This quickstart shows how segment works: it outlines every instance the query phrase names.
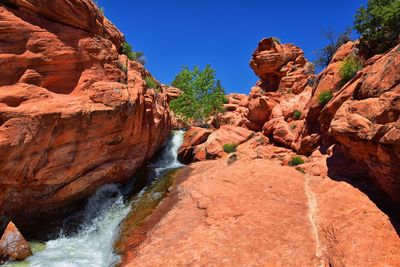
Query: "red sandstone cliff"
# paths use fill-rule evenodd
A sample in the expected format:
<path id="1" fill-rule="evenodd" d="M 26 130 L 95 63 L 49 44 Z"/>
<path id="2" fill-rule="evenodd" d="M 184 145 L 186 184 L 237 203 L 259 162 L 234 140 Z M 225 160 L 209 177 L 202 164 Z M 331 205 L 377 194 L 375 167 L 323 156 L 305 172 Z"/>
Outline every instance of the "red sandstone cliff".
<path id="1" fill-rule="evenodd" d="M 253 131 L 260 131 L 275 145 L 286 147 L 300 154 L 308 156 L 319 149 L 323 151 L 338 151 L 355 162 L 343 169 L 343 173 L 352 174 L 357 173 L 373 179 L 393 200 L 400 201 L 400 157 L 399 90 L 400 82 L 399 45 L 384 55 L 377 55 L 364 63 L 364 68 L 350 81 L 346 85 L 341 85 L 340 68 L 345 57 L 358 53 L 357 42 L 348 42 L 337 51 L 329 65 L 316 77 L 313 73 L 311 64 L 307 62 L 301 49 L 291 44 L 278 44 L 271 37 L 260 42 L 252 57 L 250 65 L 260 79 L 248 95 L 238 94 L 228 94 L 228 102 L 225 106 L 225 112 L 219 115 L 220 124 L 227 124 L 237 127 L 227 131 L 222 128 L 205 135 L 201 129 L 194 128 L 189 133 L 180 152 L 181 158 L 187 161 L 195 161 L 224 157 L 222 146 L 226 143 L 233 142 L 239 144 L 247 139 L 238 140 L 233 132 L 242 132 L 247 128 Z M 325 105 L 318 102 L 318 95 L 328 90 L 332 92 L 333 98 Z"/>
<path id="2" fill-rule="evenodd" d="M 112 182 L 122 182 L 130 178 L 138 167 L 146 160 L 163 144 L 170 132 L 170 121 L 167 95 L 147 88 L 144 78 L 151 75 L 138 63 L 130 61 L 119 53 L 124 37 L 90 0 L 62 0 L 50 1 L 28 0 L 8 0 L 0 5 L 0 70 L 2 74 L 0 82 L 0 215 L 4 224 L 10 217 L 19 226 L 29 224 L 29 219 L 53 214 L 90 195 L 101 185 Z"/>

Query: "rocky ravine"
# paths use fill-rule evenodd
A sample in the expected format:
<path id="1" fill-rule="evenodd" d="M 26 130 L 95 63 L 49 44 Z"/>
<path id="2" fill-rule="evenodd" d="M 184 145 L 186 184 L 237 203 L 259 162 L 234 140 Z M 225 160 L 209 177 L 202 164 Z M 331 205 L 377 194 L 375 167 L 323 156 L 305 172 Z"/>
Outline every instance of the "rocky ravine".
<path id="1" fill-rule="evenodd" d="M 397 266 L 400 262 L 400 238 L 388 217 L 363 193 L 347 183 L 333 180 L 323 173 L 316 175 L 302 173 L 291 167 L 283 166 L 280 157 L 285 157 L 289 151 L 270 145 L 260 145 L 256 136 L 238 147 L 238 160 L 230 165 L 223 159 L 193 163 L 187 171 L 183 171 L 172 188 L 168 197 L 162 201 L 156 211 L 146 219 L 142 226 L 146 234 L 144 240 L 138 235 L 139 242 L 134 239 L 128 243 L 123 266 L 329 266 Z M 310 163 L 312 169 L 318 168 L 323 169 L 323 158 L 315 156 Z"/>
<path id="2" fill-rule="evenodd" d="M 193 127 L 187 132 L 178 156 L 183 162 L 192 164 L 179 175 L 168 196 L 134 233 L 143 233 L 126 243 L 123 266 L 374 266 L 400 266 L 399 210 L 397 206 L 399 195 L 399 108 L 400 46 L 396 47 L 386 54 L 363 60 L 365 66 L 348 84 L 342 85 L 339 70 L 344 59 L 351 54 L 357 54 L 357 42 L 349 42 L 339 49 L 326 69 L 315 77 L 300 48 L 289 44 L 278 44 L 270 38 L 262 40 L 253 55 L 250 65 L 260 78 L 249 94 L 230 94 L 223 114 L 210 123 L 217 127 L 208 129 Z M 319 94 L 328 90 L 333 93 L 333 97 L 325 106 L 318 101 Z M 224 153 L 223 144 L 238 144 L 236 154 Z M 295 167 L 288 166 L 291 159 L 300 154 L 305 163 Z"/>
<path id="3" fill-rule="evenodd" d="M 126 181 L 144 161 L 153 155 L 169 136 L 170 120 L 167 94 L 146 88 L 144 78 L 151 75 L 140 64 L 130 61 L 120 52 L 124 37 L 90 0 L 69 0 L 49 1 L 27 0 L 7 0 L 0 3 L 0 71 L 2 75 L 0 83 L 0 203 L 1 229 L 11 219 L 24 231 L 30 229 L 35 219 L 43 220 L 67 209 L 76 202 L 90 195 L 103 184 Z"/>

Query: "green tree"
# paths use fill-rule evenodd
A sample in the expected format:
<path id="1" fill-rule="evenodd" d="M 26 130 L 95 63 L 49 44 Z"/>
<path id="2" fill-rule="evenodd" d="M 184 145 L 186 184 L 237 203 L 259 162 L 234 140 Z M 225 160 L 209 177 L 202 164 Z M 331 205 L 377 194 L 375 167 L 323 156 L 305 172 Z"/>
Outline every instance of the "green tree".
<path id="1" fill-rule="evenodd" d="M 367 56 L 371 56 L 378 53 L 382 53 L 397 45 L 399 41 L 400 29 L 400 0 L 369 0 L 366 8 L 363 6 L 358 10 L 355 16 L 354 27 L 361 36 L 360 40 L 361 44 L 361 48 L 365 49 Z"/>
<path id="2" fill-rule="evenodd" d="M 177 75 L 172 83 L 172 86 L 179 88 L 182 92 L 181 96 L 171 102 L 170 107 L 175 113 L 187 119 L 192 119 L 203 122 L 208 117 L 217 114 L 223 110 L 223 105 L 226 100 L 224 90 L 219 80 L 216 80 L 216 74 L 214 69 L 209 64 L 202 70 L 196 66 L 191 70 L 187 67 L 183 67 L 179 74 Z"/>
<path id="3" fill-rule="evenodd" d="M 143 53 L 138 51 L 133 51 L 132 47 L 128 42 L 124 42 L 122 46 L 122 53 L 126 55 L 130 60 L 138 62 L 144 65 L 146 62 L 146 60 Z"/>

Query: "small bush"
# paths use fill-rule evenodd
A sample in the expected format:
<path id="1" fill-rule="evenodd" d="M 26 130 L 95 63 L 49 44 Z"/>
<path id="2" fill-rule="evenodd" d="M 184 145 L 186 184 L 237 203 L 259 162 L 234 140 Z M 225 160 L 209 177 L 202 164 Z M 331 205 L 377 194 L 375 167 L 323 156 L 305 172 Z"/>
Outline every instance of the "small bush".
<path id="1" fill-rule="evenodd" d="M 295 124 L 291 124 L 290 127 L 292 130 L 296 129 L 297 127 L 297 125 Z"/>
<path id="2" fill-rule="evenodd" d="M 122 46 L 122 54 L 125 54 L 130 60 L 138 62 L 144 65 L 146 61 L 146 60 L 143 53 L 138 51 L 133 51 L 132 47 L 128 42 L 124 42 Z"/>
<path id="3" fill-rule="evenodd" d="M 272 37 L 273 41 L 274 41 L 279 44 L 281 44 L 281 40 L 277 37 Z"/>
<path id="4" fill-rule="evenodd" d="M 296 166 L 300 165 L 304 163 L 304 160 L 299 156 L 295 156 L 289 161 L 289 165 L 292 166 Z"/>
<path id="5" fill-rule="evenodd" d="M 345 84 L 353 78 L 360 69 L 362 69 L 362 64 L 360 59 L 356 56 L 348 56 L 343 62 L 342 64 L 339 72 L 341 77 L 341 86 L 345 85 Z"/>
<path id="6" fill-rule="evenodd" d="M 157 83 L 151 76 L 146 76 L 148 77 L 145 77 L 146 86 L 149 90 L 150 88 L 153 89 L 158 89 L 159 85 Z"/>
<path id="7" fill-rule="evenodd" d="M 299 120 L 302 114 L 302 112 L 298 110 L 295 110 L 293 114 L 294 119 Z"/>
<path id="8" fill-rule="evenodd" d="M 227 143 L 229 144 L 224 144 L 223 146 L 223 150 L 227 153 L 231 153 L 236 152 L 237 144 L 231 143 Z"/>
<path id="9" fill-rule="evenodd" d="M 328 91 L 321 92 L 318 97 L 318 100 L 319 104 L 324 106 L 325 105 L 333 98 L 333 95 L 331 91 L 330 90 L 326 90 Z"/>

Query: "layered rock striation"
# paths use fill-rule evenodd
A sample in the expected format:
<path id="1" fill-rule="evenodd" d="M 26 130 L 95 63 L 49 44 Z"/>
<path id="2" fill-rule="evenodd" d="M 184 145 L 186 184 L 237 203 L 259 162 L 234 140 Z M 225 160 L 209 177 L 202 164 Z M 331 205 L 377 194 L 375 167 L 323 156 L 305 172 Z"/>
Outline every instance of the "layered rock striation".
<path id="1" fill-rule="evenodd" d="M 22 228 L 32 219 L 49 216 L 62 211 L 91 194 L 102 185 L 113 182 L 123 182 L 130 178 L 137 169 L 159 149 L 168 136 L 171 128 L 167 93 L 147 88 L 145 78 L 152 75 L 140 64 L 129 60 L 119 52 L 125 38 L 90 0 L 49 1 L 23 0 L 10 0 L 0 3 L 0 70 L 2 77 L 0 84 L 0 213 L 3 222 L 11 219 Z"/>

